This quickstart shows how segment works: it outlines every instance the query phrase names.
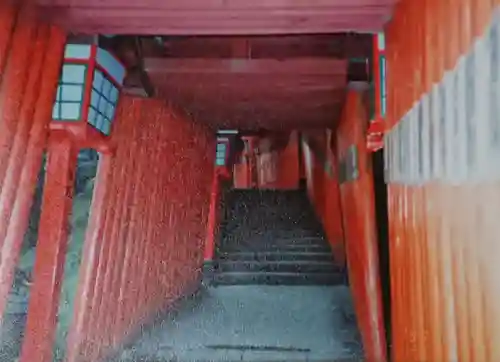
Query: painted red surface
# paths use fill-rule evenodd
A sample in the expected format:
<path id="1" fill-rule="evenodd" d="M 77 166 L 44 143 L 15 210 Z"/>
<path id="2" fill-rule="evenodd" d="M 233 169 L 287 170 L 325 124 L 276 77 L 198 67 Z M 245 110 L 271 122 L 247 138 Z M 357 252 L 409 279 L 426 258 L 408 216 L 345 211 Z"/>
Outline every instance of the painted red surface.
<path id="1" fill-rule="evenodd" d="M 0 85 L 0 103 L 5 111 L 0 116 L 0 130 L 2 146 L 0 157 L 3 171 L 0 180 L 0 243 L 2 259 L 0 263 L 0 316 L 2 316 L 11 286 L 14 271 L 29 218 L 33 195 L 42 159 L 42 153 L 46 145 L 47 127 L 51 117 L 55 91 L 58 79 L 65 36 L 60 30 L 33 22 L 33 14 L 23 11 L 14 29 L 12 17 L 16 12 L 7 7 L 7 3 L 1 3 L 0 16 L 6 21 L 0 23 L 7 26 L 0 35 L 0 41 L 11 46 L 0 46 L 4 53 L 0 53 L 0 65 L 5 65 Z M 13 46 L 12 41 L 21 42 L 22 46 Z"/>
<path id="2" fill-rule="evenodd" d="M 74 319 L 68 344 L 68 361 L 93 361 L 118 345 L 141 325 L 150 320 L 158 310 L 169 306 L 172 302 L 194 289 L 200 278 L 199 273 L 203 258 L 209 210 L 215 149 L 215 138 L 209 130 L 174 112 L 160 101 L 135 99 L 127 97 L 121 100 L 115 132 L 112 139 L 114 152 L 104 157 L 99 169 L 98 186 L 95 191 L 83 257 Z"/>
<path id="3" fill-rule="evenodd" d="M 221 219 L 223 196 L 223 182 L 228 179 L 227 171 L 227 167 L 215 167 L 211 187 L 210 204 L 208 212 L 208 222 L 204 253 L 204 261 L 212 261 L 215 254 L 215 247 L 219 234 L 219 226 Z"/>
<path id="4" fill-rule="evenodd" d="M 9 52 L 9 48 L 11 44 L 12 36 L 12 32 L 14 27 L 16 16 L 17 10 L 12 1 L 3 1 L 0 5 L 0 22 L 1 26 L 0 31 L 0 73 L 3 74 L 5 64 L 8 58 Z"/>
<path id="5" fill-rule="evenodd" d="M 363 90 L 351 89 L 348 92 L 342 118 L 336 134 L 338 159 L 343 160 L 349 147 L 356 146 L 358 153 L 357 159 L 359 171 L 358 177 L 351 181 L 342 182 L 340 186 L 342 210 L 346 248 L 347 262 L 349 270 L 349 280 L 354 299 L 354 303 L 364 347 L 366 361 L 377 362 L 386 360 L 386 346 L 382 307 L 381 290 L 379 271 L 378 246 L 376 226 L 373 175 L 368 151 L 366 147 L 365 137 L 368 118 L 363 101 Z"/>
<path id="6" fill-rule="evenodd" d="M 332 138 L 336 135 L 331 131 L 327 131 L 326 155 L 327 169 L 324 173 L 324 185 L 325 189 L 324 194 L 325 199 L 323 216 L 321 217 L 327 237 L 332 247 L 335 258 L 341 264 L 345 263 L 346 259 L 345 240 L 343 225 L 341 198 L 338 175 L 338 163 L 337 154 L 335 149 L 336 141 Z"/>
<path id="7" fill-rule="evenodd" d="M 30 294 L 27 319 L 21 357 L 21 362 L 44 362 L 52 360 L 53 345 L 57 320 L 58 305 L 61 289 L 66 250 L 69 233 L 68 223 L 72 205 L 74 178 L 78 153 L 69 138 L 54 133 L 49 141 L 48 150 L 48 157 L 41 216 L 40 221 L 35 263 L 33 271 L 33 284 L 30 289 Z"/>
<path id="8" fill-rule="evenodd" d="M 52 20 L 79 32 L 111 34 L 126 34 L 215 35 L 280 34 L 329 33 L 351 31 L 374 32 L 382 29 L 384 23 L 389 18 L 394 0 L 302 0 L 298 1 L 288 0 L 262 0 L 250 2 L 242 0 L 223 2 L 217 0 L 188 2 L 177 0 L 166 2 L 159 0 L 142 1 L 140 4 L 131 0 L 107 0 L 105 8 L 100 0 L 40 0 L 36 2 L 48 8 L 47 15 Z"/>
<path id="9" fill-rule="evenodd" d="M 0 186 L 2 186 L 5 179 L 8 163 L 17 129 L 17 120 L 19 116 L 27 82 L 30 74 L 29 68 L 34 46 L 27 47 L 22 43 L 35 44 L 37 25 L 35 21 L 35 15 L 32 7 L 23 7 L 22 11 L 18 18 L 20 23 L 15 29 L 11 40 L 12 46 L 9 50 L 9 57 L 5 64 L 0 91 L 0 107 L 2 110 L 2 131 L 0 134 L 0 148 L 2 156 L 0 159 Z"/>
<path id="10" fill-rule="evenodd" d="M 498 176 L 490 174 L 493 148 L 486 148 L 493 126 L 487 121 L 492 115 L 488 104 L 497 102 L 482 91 L 490 86 L 492 72 L 486 55 L 478 53 L 481 48 L 479 41 L 491 23 L 494 10 L 498 13 L 499 1 L 463 0 L 458 7 L 452 2 L 417 1 L 403 0 L 396 6 L 394 19 L 387 26 L 389 93 L 387 120 L 393 128 L 390 136 L 394 142 L 389 163 L 406 178 L 393 178 L 389 184 L 391 272 L 393 335 L 393 360 L 494 361 L 500 359 L 500 322 L 498 264 L 492 255 L 498 255 L 498 221 L 493 215 L 498 215 Z M 402 135 L 394 132 L 397 127 L 415 120 L 403 118 L 416 105 L 424 105 L 436 93 L 437 85 L 449 87 L 448 77 L 460 71 L 461 62 L 472 53 L 481 68 L 472 69 L 474 81 L 466 83 L 468 90 L 475 89 L 475 110 L 471 119 L 458 115 L 459 129 L 469 122 L 463 138 L 452 132 L 456 118 L 448 116 L 441 122 L 442 109 L 433 102 L 430 115 L 423 115 L 424 121 L 432 130 L 431 137 L 425 133 L 420 147 L 433 161 L 432 168 L 426 158 L 422 174 L 415 166 L 410 142 L 400 143 Z M 454 160 L 461 160 L 460 164 L 472 170 L 457 177 L 455 172 L 461 168 L 447 166 Z M 410 166 L 403 170 L 394 163 L 401 157 L 405 157 Z M 418 179 L 407 182 L 410 175 Z M 463 159 L 466 154 L 474 156 L 470 159 Z M 410 136 L 417 137 L 415 130 Z"/>
<path id="11" fill-rule="evenodd" d="M 115 138 L 116 146 L 102 160 L 86 244 L 76 313 L 68 350 L 70 361 L 92 361 L 120 342 L 153 313 L 185 293 L 199 279 L 213 177 L 214 142 L 205 128 L 174 112 L 159 101 L 124 99 Z M 498 211 L 498 179 L 458 184 L 432 179 L 417 186 L 403 182 L 389 183 L 393 350 L 393 361 L 496 361 L 500 359 L 500 339 Z M 176 59 L 159 65 L 149 61 L 149 70 L 162 96 L 182 105 L 192 102 L 190 112 L 207 124 L 252 127 L 268 124 L 277 129 L 328 125 L 340 112 L 345 89 L 346 65 L 307 59 L 284 61 L 225 60 L 217 61 Z M 327 33 L 338 30 L 380 30 L 394 2 L 358 0 L 191 2 L 149 0 L 138 4 L 128 0 L 109 0 L 104 9 L 101 1 L 39 0 L 53 18 L 69 29 L 102 33 L 183 34 Z M 27 219 L 51 110 L 64 36 L 53 27 L 43 63 L 44 79 L 38 79 L 44 30 L 25 9 L 15 24 L 14 10 L 3 1 L 0 5 L 0 166 L 1 204 L 0 235 L 2 258 L 0 298 L 5 299 L 18 247 Z M 338 171 L 325 178 L 325 161 L 309 147 L 304 147 L 309 194 L 332 240 L 345 239 L 357 314 L 368 361 L 385 361 L 373 208 L 373 186 L 365 145 L 366 118 L 359 93 L 349 91 L 336 138 L 336 151 L 330 155 L 332 165 L 342 159 L 348 146 L 358 146 L 360 173 L 356 180 L 338 185 Z M 482 35 L 498 0 L 460 0 L 460 6 L 451 1 L 401 0 L 387 29 L 388 89 L 388 124 L 392 127 L 454 67 L 459 56 L 471 50 L 474 37 Z M 49 178 L 47 185 L 35 275 L 23 361 L 48 361 L 65 240 L 65 222 L 69 201 L 61 187 L 69 186 L 73 149 L 66 139 L 50 145 Z M 253 156 L 241 170 L 235 168 L 236 184 L 254 186 L 257 160 Z M 295 165 L 288 162 L 275 175 L 286 175 L 287 184 L 294 176 Z M 477 118 L 476 126 L 487 124 L 486 119 Z M 267 171 L 263 184 L 270 184 Z M 320 141 L 328 151 L 329 141 Z M 399 151 L 410 151 L 409 143 Z M 197 91 L 198 83 L 208 84 Z M 12 160 L 25 157 L 21 164 Z M 39 96 L 33 93 L 39 83 Z"/>
<path id="12" fill-rule="evenodd" d="M 315 208 L 316 212 L 322 223 L 329 242 L 332 248 L 335 259 L 340 265 L 345 263 L 345 250 L 339 187 L 336 151 L 333 147 L 335 144 L 332 139 L 333 132 L 329 130 L 327 131 L 304 132 L 303 139 L 303 155 L 307 186 L 310 199 Z"/>

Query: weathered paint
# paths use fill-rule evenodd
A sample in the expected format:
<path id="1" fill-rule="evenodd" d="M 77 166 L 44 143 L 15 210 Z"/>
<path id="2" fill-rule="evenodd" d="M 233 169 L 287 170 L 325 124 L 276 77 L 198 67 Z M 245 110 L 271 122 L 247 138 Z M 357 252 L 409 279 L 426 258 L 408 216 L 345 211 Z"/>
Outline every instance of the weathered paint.
<path id="1" fill-rule="evenodd" d="M 498 154 L 498 142 L 495 138 L 498 128 L 497 84 L 495 80 L 498 73 L 498 36 L 500 25 L 498 2 L 486 0 L 461 0 L 458 5 L 451 1 L 419 1 L 403 0 L 396 7 L 393 19 L 387 28 L 387 45 L 389 96 L 387 120 L 392 128 L 386 139 L 387 154 L 386 167 L 389 186 L 392 311 L 393 361 L 497 361 L 500 357 L 500 349 L 497 342 L 500 337 L 500 323 L 498 265 L 493 256 L 498 254 L 498 223 L 493 220 L 497 214 L 498 188 L 498 173 L 494 165 Z"/>
<path id="2" fill-rule="evenodd" d="M 366 147 L 365 139 L 368 117 L 363 99 L 363 93 L 368 89 L 367 85 L 360 84 L 354 86 L 348 91 L 342 117 L 336 135 L 338 160 L 346 163 L 349 157 L 348 149 L 355 147 L 357 151 L 356 156 L 357 172 L 352 178 L 347 179 L 345 173 L 340 181 L 340 190 L 347 262 L 349 273 L 349 280 L 354 299 L 355 308 L 365 353 L 365 357 L 367 361 L 377 362 L 386 360 L 386 347 L 379 267 L 377 232 L 376 225 L 373 174 L 369 153 Z"/>
<path id="3" fill-rule="evenodd" d="M 21 44 L 3 47 L 4 52 L 0 56 L 0 63 L 6 63 L 0 86 L 0 103 L 5 111 L 0 118 L 0 130 L 2 147 L 0 151 L 1 174 L 0 183 L 0 244 L 2 257 L 0 264 L 0 315 L 3 315 L 5 305 L 12 283 L 12 278 L 27 225 L 37 178 L 41 163 L 43 150 L 46 144 L 47 128 L 51 116 L 56 86 L 59 75 L 65 36 L 59 29 L 39 23 L 32 9 L 23 9 L 18 18 L 15 27 L 12 27 L 14 21 L 12 15 L 18 13 L 3 2 L 0 12 L 0 16 L 5 17 L 3 25 L 11 24 L 0 36 L 2 44 L 17 42 Z"/>
<path id="4" fill-rule="evenodd" d="M 144 323 L 149 322 L 158 310 L 168 307 L 175 300 L 196 288 L 199 282 L 207 224 L 215 150 L 215 138 L 207 129 L 176 113 L 159 101 L 137 99 L 126 97 L 121 102 L 112 141 L 114 153 L 105 155 L 100 166 L 83 256 L 75 313 L 68 343 L 67 361 L 93 361 L 117 347 Z"/>

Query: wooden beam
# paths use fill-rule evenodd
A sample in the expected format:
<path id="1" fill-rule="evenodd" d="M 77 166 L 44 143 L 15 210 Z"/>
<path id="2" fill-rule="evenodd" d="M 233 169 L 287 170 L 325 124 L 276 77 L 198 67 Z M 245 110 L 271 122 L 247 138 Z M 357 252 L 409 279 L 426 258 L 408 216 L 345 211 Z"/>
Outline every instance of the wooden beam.
<path id="1" fill-rule="evenodd" d="M 165 51 L 165 57 L 174 58 L 248 58 L 254 59 L 267 58 L 283 59 L 288 58 L 321 57 L 346 59 L 353 58 L 366 58 L 371 57 L 373 44 L 372 35 L 368 34 L 340 33 L 341 34 L 261 36 L 238 36 L 234 37 L 220 36 L 202 36 L 162 37 L 162 41 Z M 152 37 L 143 37 L 142 39 L 145 57 L 162 57 L 158 50 L 158 42 Z M 239 56 L 232 51 L 233 39 L 244 39 L 248 44 L 249 51 Z"/>
<path id="2" fill-rule="evenodd" d="M 346 72 L 347 62 L 343 60 L 310 58 L 278 60 L 274 59 L 195 59 L 191 58 L 183 59 L 178 58 L 174 59 L 168 58 L 148 58 L 144 60 L 145 71 L 166 74 L 243 74 L 260 75 L 265 76 L 270 75 L 292 75 L 297 78 L 303 75 L 333 76 L 345 74 Z"/>
<path id="3" fill-rule="evenodd" d="M 97 15 L 86 18 L 82 17 L 76 13 L 69 15 L 60 12 L 57 17 L 48 17 L 51 22 L 67 30 L 87 34 L 101 33 L 106 34 L 128 34 L 151 35 L 165 34 L 178 36 L 191 35 L 221 35 L 225 36 L 238 35 L 248 35 L 321 34 L 347 32 L 375 33 L 383 30 L 385 22 L 383 18 L 373 18 L 362 16 L 356 20 L 350 19 L 320 18 L 303 18 L 299 16 L 292 18 L 273 18 L 267 19 L 259 18 L 246 21 L 220 19 L 211 21 L 206 21 L 195 19 L 179 19 L 179 21 L 173 21 L 162 19 L 137 19 L 129 21 L 124 21 L 120 19 L 112 20 Z"/>
<path id="4" fill-rule="evenodd" d="M 303 0 L 262 0 L 249 2 L 241 0 L 225 2 L 220 0 L 202 1 L 185 1 L 175 0 L 166 2 L 157 0 L 135 3 L 128 0 L 98 1 L 87 2 L 75 0 L 38 0 L 48 10 L 45 15 L 49 20 L 66 28 L 86 33 L 143 34 L 197 35 L 294 34 L 329 33 L 345 31 L 370 32 L 380 31 L 388 18 L 395 0 L 317 0 L 313 1 Z"/>
<path id="5" fill-rule="evenodd" d="M 213 0 L 193 0 L 189 1 L 181 0 L 143 0 L 139 2 L 135 0 L 108 0 L 104 3 L 100 0 L 37 0 L 38 3 L 43 6 L 54 6 L 65 7 L 70 6 L 78 8 L 98 7 L 109 8 L 120 8 L 137 9 L 150 8 L 160 10 L 198 10 L 202 9 L 209 10 L 234 9 L 244 10 L 261 9 L 281 9 L 285 8 L 298 9 L 322 8 L 327 9 L 336 9 L 377 8 L 391 6 L 397 1 L 393 0 L 255 0 L 250 2 L 246 0 L 233 0 L 229 1 Z"/>

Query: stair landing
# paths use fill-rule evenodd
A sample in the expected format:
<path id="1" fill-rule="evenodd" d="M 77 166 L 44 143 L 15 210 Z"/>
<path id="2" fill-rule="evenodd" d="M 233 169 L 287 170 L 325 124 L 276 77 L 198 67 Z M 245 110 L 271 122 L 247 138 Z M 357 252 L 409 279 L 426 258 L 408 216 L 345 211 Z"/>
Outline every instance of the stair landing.
<path id="1" fill-rule="evenodd" d="M 247 361 L 287 362 L 300 361 L 354 361 L 361 360 L 362 354 L 349 289 L 343 286 L 333 287 L 311 286 L 274 286 L 257 285 L 253 286 L 229 286 L 203 289 L 197 296 L 182 304 L 182 308 L 165 316 L 164 320 L 149 331 L 145 331 L 141 339 L 121 354 L 114 362 L 150 361 L 161 362 L 174 361 L 178 362 Z"/>

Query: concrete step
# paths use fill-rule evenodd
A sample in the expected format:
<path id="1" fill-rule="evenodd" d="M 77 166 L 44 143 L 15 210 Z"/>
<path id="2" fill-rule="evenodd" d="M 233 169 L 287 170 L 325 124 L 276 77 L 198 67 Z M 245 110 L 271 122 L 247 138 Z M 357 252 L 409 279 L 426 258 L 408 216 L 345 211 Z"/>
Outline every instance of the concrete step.
<path id="1" fill-rule="evenodd" d="M 323 261 L 330 262 L 334 259 L 331 252 L 313 252 L 301 253 L 293 251 L 291 252 L 274 252 L 270 251 L 266 252 L 257 252 L 245 251 L 243 252 L 222 253 L 218 255 L 220 260 L 247 261 L 315 261 L 319 262 Z"/>
<path id="2" fill-rule="evenodd" d="M 277 238 L 270 237 L 266 235 L 267 236 L 262 236 L 254 237 L 244 240 L 233 240 L 227 239 L 221 241 L 221 247 L 226 247 L 224 246 L 230 247 L 231 245 L 238 246 L 236 245 L 252 246 L 252 248 L 258 248 L 262 246 L 264 248 L 267 246 L 283 246 L 285 247 L 290 245 L 293 246 L 314 246 L 329 247 L 329 242 L 322 237 L 293 237 L 293 236 L 285 238 L 281 237 Z"/>
<path id="3" fill-rule="evenodd" d="M 340 269 L 333 264 L 333 261 L 329 262 L 319 262 L 311 261 L 307 262 L 299 261 L 279 261 L 275 262 L 263 261 L 223 261 L 218 263 L 217 271 L 220 273 L 231 272 L 262 272 L 271 273 L 275 272 L 282 273 L 331 273 L 340 272 Z"/>
<path id="4" fill-rule="evenodd" d="M 305 253 L 309 253 L 313 252 L 318 253 L 322 252 L 325 253 L 331 253 L 331 249 L 329 245 L 325 243 L 323 244 L 302 245 L 286 244 L 282 245 L 254 244 L 247 243 L 239 245 L 235 244 L 224 246 L 221 249 L 222 253 L 227 253 L 247 251 L 260 252 L 286 252 Z"/>
<path id="5" fill-rule="evenodd" d="M 215 273 L 213 281 L 213 285 L 217 286 L 228 285 L 297 285 L 341 285 L 345 280 L 343 273 L 263 273 L 241 272 L 231 272 L 229 273 Z"/>

